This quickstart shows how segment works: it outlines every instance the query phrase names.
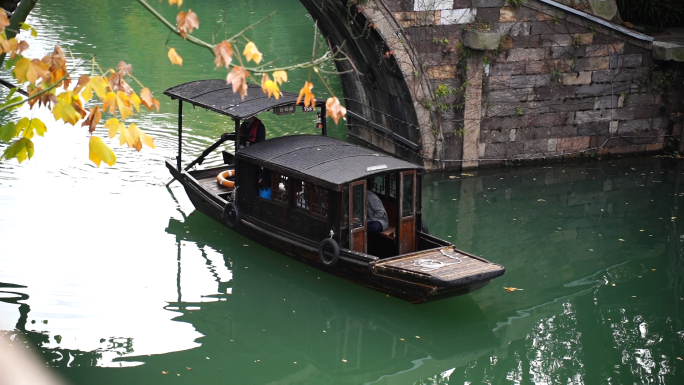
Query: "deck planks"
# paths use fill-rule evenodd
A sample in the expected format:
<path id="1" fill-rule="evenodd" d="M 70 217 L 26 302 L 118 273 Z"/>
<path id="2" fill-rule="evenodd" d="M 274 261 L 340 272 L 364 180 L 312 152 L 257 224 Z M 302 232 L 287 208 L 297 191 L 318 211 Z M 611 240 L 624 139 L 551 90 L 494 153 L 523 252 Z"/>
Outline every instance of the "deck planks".
<path id="1" fill-rule="evenodd" d="M 496 271 L 502 268 L 498 265 L 489 263 L 457 252 L 451 248 L 442 248 L 448 255 L 460 257 L 461 263 L 456 260 L 443 255 L 440 251 L 440 249 L 427 251 L 423 253 L 419 253 L 399 259 L 382 262 L 376 264 L 380 267 L 401 269 L 423 274 L 428 274 L 444 280 L 452 280 L 467 276 Z M 426 259 L 441 262 L 449 265 L 445 265 L 436 269 L 428 269 L 422 266 L 416 266 L 415 262 L 421 259 Z"/>
<path id="2" fill-rule="evenodd" d="M 210 177 L 205 177 L 201 179 L 197 179 L 197 182 L 204 188 L 209 191 L 213 194 L 217 195 L 225 193 L 232 191 L 232 189 L 229 189 L 221 185 L 217 182 L 216 176 Z"/>

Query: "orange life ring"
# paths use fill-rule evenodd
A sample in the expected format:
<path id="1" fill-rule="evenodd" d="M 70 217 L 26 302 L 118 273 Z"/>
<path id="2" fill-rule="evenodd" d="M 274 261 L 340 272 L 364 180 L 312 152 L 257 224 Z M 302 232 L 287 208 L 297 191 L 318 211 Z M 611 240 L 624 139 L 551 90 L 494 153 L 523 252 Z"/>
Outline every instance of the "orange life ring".
<path id="1" fill-rule="evenodd" d="M 227 179 L 227 178 L 236 176 L 236 171 L 234 170 L 225 170 L 217 175 L 217 180 L 218 184 L 230 189 L 234 188 L 235 184 L 235 182 Z"/>

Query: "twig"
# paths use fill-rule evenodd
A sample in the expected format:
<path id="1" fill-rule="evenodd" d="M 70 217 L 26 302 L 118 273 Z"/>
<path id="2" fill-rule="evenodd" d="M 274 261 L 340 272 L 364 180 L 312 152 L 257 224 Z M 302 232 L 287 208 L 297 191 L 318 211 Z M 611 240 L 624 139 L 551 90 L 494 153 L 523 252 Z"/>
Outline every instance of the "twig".
<path id="1" fill-rule="evenodd" d="M 245 66 L 245 70 L 249 71 L 255 74 L 259 74 L 273 71 L 284 70 L 288 70 L 302 68 L 311 68 L 330 58 L 331 53 L 327 51 L 324 55 L 315 60 L 306 63 L 302 63 L 285 67 L 265 69 L 263 65 L 251 68 Z M 148 4 L 146 0 L 136 0 L 163 24 L 175 34 L 180 36 L 180 31 L 172 24 L 167 20 L 158 12 Z M 185 39 L 189 42 L 208 49 L 214 54 L 215 45 L 211 44 L 191 35 L 186 35 Z M 275 11 L 269 15 L 245 28 L 229 39 L 227 41 L 233 41 L 244 34 L 244 32 L 253 28 L 262 23 L 274 15 Z M 241 57 L 238 53 L 237 57 L 242 67 Z M 231 63 L 230 66 L 234 67 L 235 65 Z M 315 46 L 315 38 L 314 40 L 314 48 Z M 333 59 L 335 58 L 333 54 Z"/>
<path id="2" fill-rule="evenodd" d="M 17 90 L 16 92 L 28 97 L 28 93 L 22 89 L 15 85 L 10 82 L 3 79 L 0 79 L 0 83 L 8 88 Z"/>
<path id="3" fill-rule="evenodd" d="M 232 41 L 236 39 L 242 35 L 247 31 L 266 21 L 266 20 L 270 18 L 276 14 L 276 10 L 270 14 L 262 19 L 254 23 L 240 31 L 236 34 L 227 40 Z"/>
<path id="4" fill-rule="evenodd" d="M 172 24 L 153 8 L 144 0 L 136 0 L 163 24 L 166 26 L 173 32 L 180 36 L 180 32 L 177 27 Z M 191 35 L 186 35 L 185 39 L 190 42 L 199 46 L 204 47 L 208 49 L 213 53 L 214 49 L 214 45 L 208 43 Z"/>

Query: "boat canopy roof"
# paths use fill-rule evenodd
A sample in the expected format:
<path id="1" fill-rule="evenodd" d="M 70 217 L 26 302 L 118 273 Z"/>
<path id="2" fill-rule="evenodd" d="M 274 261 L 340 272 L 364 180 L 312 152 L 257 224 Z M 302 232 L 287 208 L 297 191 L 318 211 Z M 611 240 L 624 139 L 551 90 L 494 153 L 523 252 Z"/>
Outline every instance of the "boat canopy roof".
<path id="1" fill-rule="evenodd" d="M 294 105 L 299 95 L 284 91 L 278 100 L 274 96 L 270 98 L 262 92 L 260 86 L 249 84 L 247 94 L 243 100 L 239 93 L 234 93 L 231 84 L 227 84 L 225 79 L 212 79 L 195 81 L 182 84 L 167 89 L 164 94 L 174 99 L 178 99 L 192 104 L 233 118 L 243 120 L 259 113 L 275 107 L 290 105 Z M 325 101 L 316 99 L 316 107 L 325 106 Z"/>
<path id="2" fill-rule="evenodd" d="M 236 155 L 238 160 L 244 160 L 275 171 L 291 175 L 299 179 L 327 188 L 340 191 L 344 185 L 352 181 L 365 179 L 374 175 L 394 171 L 422 169 L 422 167 L 406 161 L 327 136 L 307 135 L 294 135 L 274 138 L 241 149 Z"/>

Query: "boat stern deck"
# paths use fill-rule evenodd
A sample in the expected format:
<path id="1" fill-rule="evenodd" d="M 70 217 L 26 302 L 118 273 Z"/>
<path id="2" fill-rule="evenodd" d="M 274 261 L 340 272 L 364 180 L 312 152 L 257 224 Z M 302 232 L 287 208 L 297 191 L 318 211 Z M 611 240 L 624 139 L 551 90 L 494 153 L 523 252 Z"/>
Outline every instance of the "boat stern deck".
<path id="1" fill-rule="evenodd" d="M 481 286 L 492 279 L 504 275 L 505 269 L 502 265 L 490 262 L 482 258 L 461 251 L 452 246 L 446 246 L 379 261 L 375 265 L 376 274 L 407 280 L 416 280 L 424 284 L 433 284 L 439 289 L 464 287 L 477 285 Z"/>

